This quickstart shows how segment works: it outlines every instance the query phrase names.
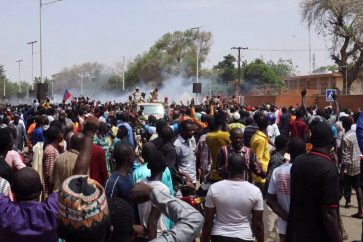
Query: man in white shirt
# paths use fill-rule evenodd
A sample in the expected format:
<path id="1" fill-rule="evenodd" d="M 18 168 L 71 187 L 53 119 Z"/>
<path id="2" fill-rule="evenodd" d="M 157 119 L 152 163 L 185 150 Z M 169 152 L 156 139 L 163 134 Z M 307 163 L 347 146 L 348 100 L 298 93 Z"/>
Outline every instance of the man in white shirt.
<path id="1" fill-rule="evenodd" d="M 238 242 L 255 241 L 260 242 L 264 241 L 263 217 L 263 198 L 260 189 L 254 185 L 243 179 L 244 172 L 247 168 L 245 164 L 245 157 L 234 153 L 229 159 L 228 163 L 229 179 L 220 181 L 211 185 L 206 197 L 205 210 L 205 222 L 201 242 L 209 242 L 210 236 L 213 242 Z"/>
<path id="2" fill-rule="evenodd" d="M 292 164 L 293 160 L 299 155 L 306 153 L 305 142 L 301 138 L 295 137 L 289 142 L 288 147 L 288 152 L 291 158 L 290 163 L 283 164 L 275 169 L 272 174 L 271 180 L 269 184 L 267 198 L 267 204 L 279 217 L 277 221 L 277 231 L 279 234 L 280 242 L 284 242 L 286 231 L 287 222 L 290 204 L 290 171 Z"/>

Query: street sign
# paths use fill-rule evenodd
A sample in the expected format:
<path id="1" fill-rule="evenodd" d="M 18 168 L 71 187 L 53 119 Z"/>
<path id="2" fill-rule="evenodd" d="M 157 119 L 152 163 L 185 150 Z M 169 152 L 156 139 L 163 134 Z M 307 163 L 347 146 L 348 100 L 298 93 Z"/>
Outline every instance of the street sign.
<path id="1" fill-rule="evenodd" d="M 337 90 L 335 89 L 326 89 L 326 101 L 329 102 L 334 102 L 333 95 L 333 94 L 337 94 Z"/>

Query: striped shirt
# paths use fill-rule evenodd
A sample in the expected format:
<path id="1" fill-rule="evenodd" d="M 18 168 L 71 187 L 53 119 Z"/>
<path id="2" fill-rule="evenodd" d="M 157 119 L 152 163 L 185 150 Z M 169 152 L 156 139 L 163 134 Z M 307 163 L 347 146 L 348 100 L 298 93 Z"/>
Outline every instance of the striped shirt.
<path id="1" fill-rule="evenodd" d="M 345 173 L 348 175 L 353 176 L 360 174 L 360 156 L 361 154 L 358 143 L 356 133 L 354 130 L 350 130 L 343 136 L 342 145 L 342 163 L 346 165 Z"/>
<path id="2" fill-rule="evenodd" d="M 43 178 L 43 197 L 44 199 L 48 197 L 50 184 L 50 177 L 52 173 L 54 164 L 59 154 L 58 150 L 52 145 L 50 144 L 48 145 L 47 145 L 44 151 L 42 168 Z"/>

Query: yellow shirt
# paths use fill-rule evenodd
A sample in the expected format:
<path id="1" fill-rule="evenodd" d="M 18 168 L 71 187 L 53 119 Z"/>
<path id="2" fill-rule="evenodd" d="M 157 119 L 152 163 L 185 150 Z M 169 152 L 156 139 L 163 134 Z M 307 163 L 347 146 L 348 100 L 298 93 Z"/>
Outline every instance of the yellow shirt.
<path id="1" fill-rule="evenodd" d="M 270 158 L 270 155 L 268 145 L 268 139 L 266 135 L 262 132 L 258 130 L 252 137 L 251 140 L 251 149 L 255 154 L 258 161 L 261 165 L 264 172 L 266 173 L 267 171 Z M 256 183 L 265 183 L 265 179 L 263 179 L 254 175 L 252 180 Z"/>
<path id="2" fill-rule="evenodd" d="M 211 171 L 210 178 L 213 180 L 220 180 L 222 179 L 217 172 L 216 166 L 217 162 L 217 158 L 219 149 L 223 146 L 230 144 L 229 133 L 224 131 L 218 131 L 214 132 L 209 132 L 206 138 L 206 142 L 210 151 L 211 157 L 212 158 Z"/>

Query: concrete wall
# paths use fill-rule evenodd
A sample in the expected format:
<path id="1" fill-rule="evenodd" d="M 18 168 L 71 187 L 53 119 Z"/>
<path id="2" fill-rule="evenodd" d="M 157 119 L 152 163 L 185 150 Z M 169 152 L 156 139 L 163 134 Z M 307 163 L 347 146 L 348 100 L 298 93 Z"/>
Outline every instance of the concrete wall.
<path id="1" fill-rule="evenodd" d="M 301 99 L 300 95 L 281 95 L 277 96 L 247 96 L 243 97 L 245 105 L 258 106 L 262 104 L 266 104 L 269 103 L 279 107 L 284 106 L 295 106 L 301 104 Z M 339 97 L 340 108 L 350 108 L 355 111 L 359 110 L 363 110 L 363 95 L 343 95 Z M 319 108 L 323 108 L 331 104 L 330 102 L 326 102 L 325 96 L 306 96 L 305 101 L 307 106 L 311 106 L 317 104 Z"/>

